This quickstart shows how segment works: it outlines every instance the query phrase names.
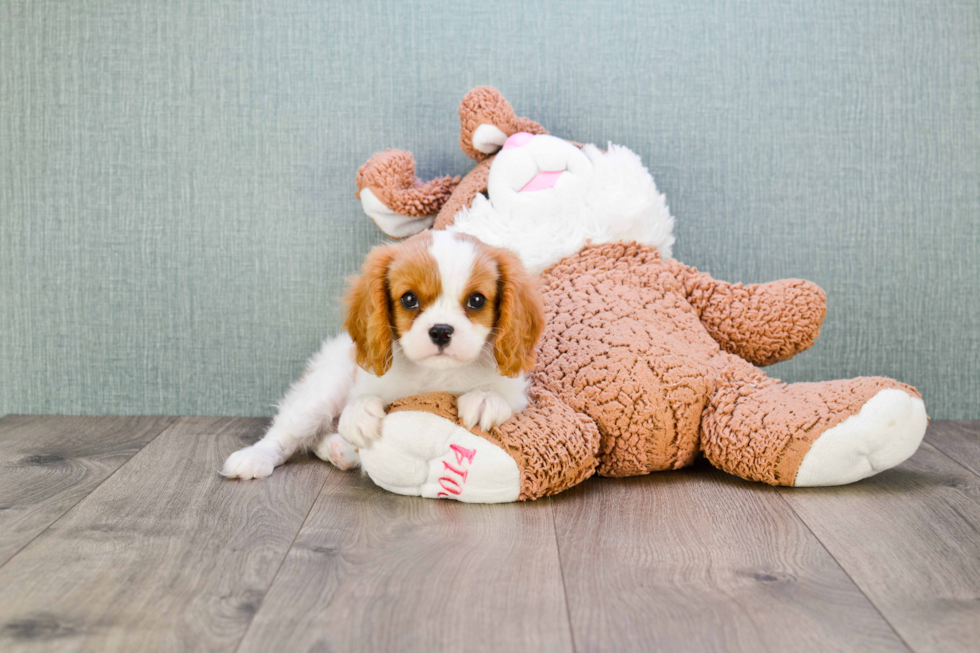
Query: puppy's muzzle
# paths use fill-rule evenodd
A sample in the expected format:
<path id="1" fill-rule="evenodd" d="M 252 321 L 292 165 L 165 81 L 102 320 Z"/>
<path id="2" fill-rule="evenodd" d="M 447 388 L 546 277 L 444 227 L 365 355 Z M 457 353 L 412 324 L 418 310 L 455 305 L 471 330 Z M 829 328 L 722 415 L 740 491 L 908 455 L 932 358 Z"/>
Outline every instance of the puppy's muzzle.
<path id="1" fill-rule="evenodd" d="M 445 324 L 436 324 L 429 329 L 428 333 L 433 343 L 441 349 L 445 347 L 450 343 L 454 329 L 451 325 Z"/>

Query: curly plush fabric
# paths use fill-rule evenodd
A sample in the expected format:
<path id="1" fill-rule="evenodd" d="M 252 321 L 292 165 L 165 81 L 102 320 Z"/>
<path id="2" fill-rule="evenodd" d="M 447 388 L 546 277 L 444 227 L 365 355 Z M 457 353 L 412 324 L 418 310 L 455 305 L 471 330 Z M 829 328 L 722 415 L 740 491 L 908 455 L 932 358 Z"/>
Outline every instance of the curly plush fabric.
<path id="1" fill-rule="evenodd" d="M 864 377 L 830 382 L 786 384 L 767 377 L 763 372 L 740 358 L 723 352 L 712 361 L 714 388 L 702 420 L 701 448 L 709 462 L 726 472 L 748 479 L 775 485 L 793 485 L 802 460 L 818 437 L 858 412 L 865 403 L 883 389 L 898 388 L 917 398 L 921 395 L 911 386 L 883 377 Z"/>
<path id="2" fill-rule="evenodd" d="M 819 335 L 821 325 L 826 313 L 824 292 L 815 283 L 797 279 L 782 280 L 749 286 L 719 282 L 675 260 L 666 262 L 675 275 L 682 281 L 685 295 L 713 339 L 724 349 L 756 365 L 765 366 L 788 359 L 812 346 Z"/>
<path id="3" fill-rule="evenodd" d="M 649 246 L 621 243 L 590 247 L 550 268 L 541 278 L 548 324 L 539 349 L 539 365 L 534 376 L 573 408 L 594 419 L 601 435 L 598 475 L 627 476 L 687 466 L 702 452 L 717 467 L 745 478 L 776 484 L 791 484 L 804 454 L 817 436 L 854 413 L 879 390 L 890 386 L 916 392 L 899 382 L 878 378 L 812 384 L 783 385 L 746 361 L 723 350 L 718 341 L 740 354 L 766 363 L 782 359 L 812 346 L 825 311 L 825 293 L 812 283 L 795 280 L 746 287 L 726 284 L 672 260 L 665 261 Z M 736 319 L 748 312 L 758 319 Z"/>
<path id="4" fill-rule="evenodd" d="M 580 254 L 564 259 L 541 276 L 547 326 L 539 348 L 537 377 L 575 410 L 585 413 L 596 422 L 601 436 L 599 474 L 606 476 L 629 476 L 690 465 L 699 452 L 698 432 L 710 385 L 708 360 L 720 350 L 700 323 L 697 314 L 684 297 L 683 286 L 653 248 L 620 243 L 584 249 Z"/>
<path id="5" fill-rule="evenodd" d="M 462 100 L 459 107 L 460 131 L 460 147 L 467 156 L 478 161 L 482 161 L 491 155 L 476 150 L 473 146 L 473 133 L 483 124 L 495 126 L 508 136 L 518 132 L 525 132 L 535 134 L 545 134 L 549 133 L 542 126 L 530 119 L 516 116 L 511 105 L 495 88 L 485 86 L 473 88 Z"/>
<path id="6" fill-rule="evenodd" d="M 418 218 L 436 215 L 447 201 L 462 178 L 446 176 L 423 183 L 415 174 L 415 162 L 412 153 L 399 150 L 390 149 L 374 155 L 363 165 L 359 168 L 356 178 L 357 192 L 356 196 L 360 199 L 360 191 L 369 187 L 382 203 L 397 214 Z"/>
<path id="7" fill-rule="evenodd" d="M 461 209 L 470 206 L 477 194 L 487 192 L 489 172 L 495 155 L 487 158 L 476 165 L 462 180 L 440 210 L 433 225 L 433 229 L 446 229 L 454 223 L 455 216 Z"/>

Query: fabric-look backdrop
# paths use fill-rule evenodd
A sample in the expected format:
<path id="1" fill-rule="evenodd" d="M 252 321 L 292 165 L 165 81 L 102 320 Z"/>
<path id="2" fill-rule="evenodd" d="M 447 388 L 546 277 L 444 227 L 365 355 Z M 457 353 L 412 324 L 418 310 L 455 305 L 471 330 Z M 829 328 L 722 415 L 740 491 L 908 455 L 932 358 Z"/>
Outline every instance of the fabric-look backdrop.
<path id="1" fill-rule="evenodd" d="M 747 283 L 796 276 L 817 281 L 829 294 L 829 312 L 817 346 L 771 373 L 791 382 L 882 373 L 915 384 L 935 418 L 980 418 L 980 3 L 909 0 L 584 2 L 176 1 L 83 0 L 72 2 L 6 0 L 0 14 L 0 413 L 117 413 L 266 415 L 320 340 L 340 325 L 343 278 L 355 271 L 367 249 L 383 239 L 354 200 L 354 171 L 374 152 L 391 146 L 415 152 L 421 176 L 466 172 L 472 165 L 458 149 L 457 103 L 473 85 L 495 84 L 523 115 L 574 141 L 622 142 L 643 156 L 678 220 L 675 256 L 720 278 Z"/>

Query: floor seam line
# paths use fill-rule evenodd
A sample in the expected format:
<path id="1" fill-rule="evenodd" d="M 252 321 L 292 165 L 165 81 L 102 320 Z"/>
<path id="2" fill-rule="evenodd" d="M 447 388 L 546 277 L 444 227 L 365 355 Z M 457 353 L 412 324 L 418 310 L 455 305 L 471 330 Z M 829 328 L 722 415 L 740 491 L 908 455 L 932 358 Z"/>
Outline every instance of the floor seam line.
<path id="1" fill-rule="evenodd" d="M 574 628 L 570 611 L 570 602 L 568 596 L 568 591 L 564 574 L 564 567 L 561 554 L 561 549 L 558 534 L 555 506 L 555 498 L 549 497 L 550 508 L 552 515 L 553 530 L 555 539 L 556 551 L 558 558 L 560 576 L 565 604 L 566 617 L 568 622 L 569 633 L 571 640 L 573 653 L 577 653 Z"/>
<path id="2" fill-rule="evenodd" d="M 794 515 L 847 577 L 855 588 L 859 591 L 906 648 L 910 653 L 916 653 L 917 649 L 913 648 L 906 640 L 891 621 L 884 614 L 878 606 L 868 595 L 848 571 L 846 567 L 837 558 L 816 533 L 811 529 L 809 525 L 799 513 L 795 509 L 789 501 L 783 496 L 781 492 L 777 491 L 775 493 Z"/>
<path id="3" fill-rule="evenodd" d="M 328 472 L 324 479 L 313 500 L 308 511 L 303 520 L 297 529 L 296 533 L 285 551 L 281 561 L 265 590 L 254 612 L 235 649 L 235 653 L 239 651 L 244 642 L 251 627 L 258 615 L 271 588 L 274 584 L 289 555 L 319 498 L 331 474 L 335 471 L 328 468 Z"/>
<path id="4" fill-rule="evenodd" d="M 940 448 L 937 444 L 928 440 L 924 440 L 924 443 L 928 445 L 943 456 L 974 477 L 980 479 L 980 474 L 967 467 Z"/>
<path id="5" fill-rule="evenodd" d="M 106 482 L 116 474 L 151 443 L 175 424 L 183 418 L 179 417 L 167 416 L 172 420 L 163 426 L 160 431 L 155 434 L 126 460 L 122 463 L 87 493 L 70 506 L 60 515 L 10 556 L 7 560 L 0 564 L 0 570 L 13 560 L 23 551 L 52 527 L 61 520 L 83 501 L 94 493 Z"/>

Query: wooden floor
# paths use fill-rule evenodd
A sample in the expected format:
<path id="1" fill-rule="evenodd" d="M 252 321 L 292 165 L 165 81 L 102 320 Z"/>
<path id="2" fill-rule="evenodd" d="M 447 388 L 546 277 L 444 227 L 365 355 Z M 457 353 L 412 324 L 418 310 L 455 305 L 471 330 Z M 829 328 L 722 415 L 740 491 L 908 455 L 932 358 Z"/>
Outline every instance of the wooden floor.
<path id="1" fill-rule="evenodd" d="M 792 491 L 747 483 L 705 467 L 622 480 L 594 479 L 556 498 L 526 504 L 475 506 L 389 495 L 356 473 L 340 472 L 316 460 L 300 458 L 263 481 L 226 481 L 215 473 L 228 453 L 259 438 L 267 422 L 256 419 L 8 416 L 0 420 L 0 650 L 415 651 L 828 651 L 979 651 L 980 642 L 980 422 L 933 422 L 919 452 L 902 467 L 849 487 Z"/>

